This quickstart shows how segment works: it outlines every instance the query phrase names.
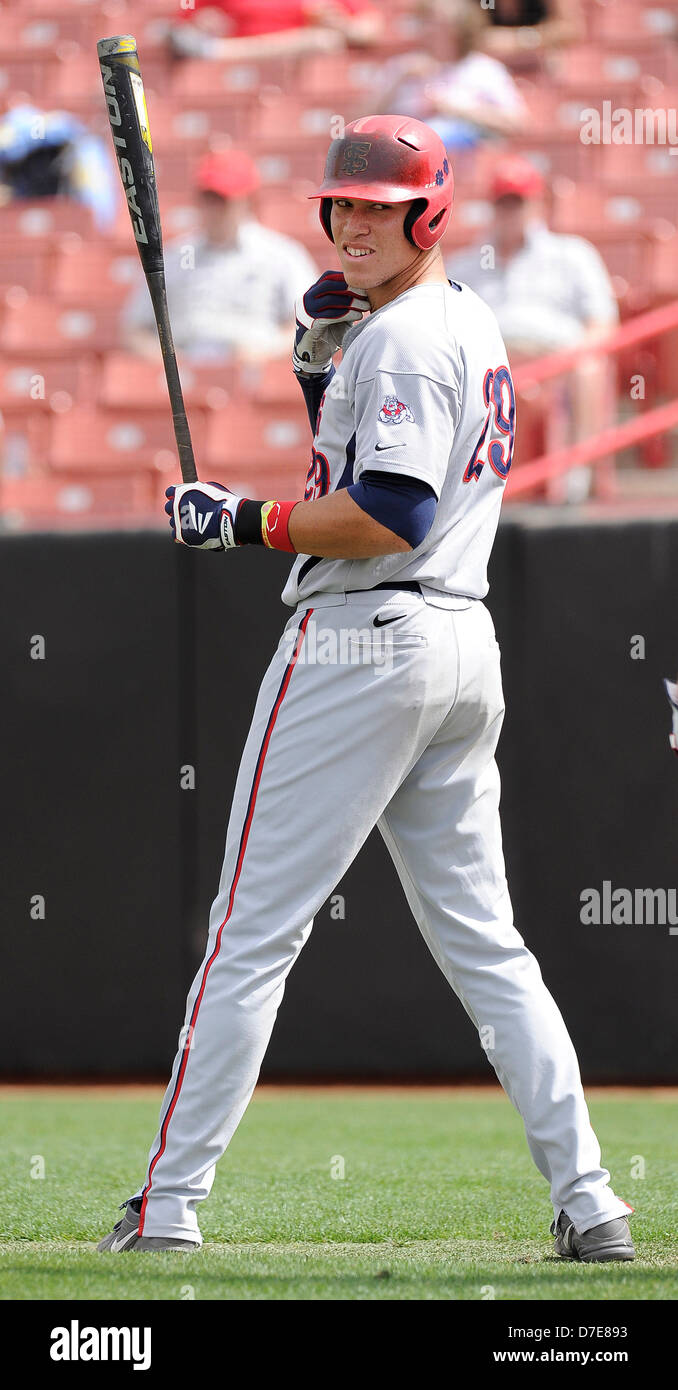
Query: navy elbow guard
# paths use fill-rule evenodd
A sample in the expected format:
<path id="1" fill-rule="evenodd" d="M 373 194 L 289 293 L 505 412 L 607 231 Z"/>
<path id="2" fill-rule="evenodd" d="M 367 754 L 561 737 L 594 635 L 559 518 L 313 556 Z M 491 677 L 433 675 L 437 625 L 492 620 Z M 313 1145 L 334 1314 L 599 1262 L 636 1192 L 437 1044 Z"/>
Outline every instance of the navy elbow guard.
<path id="1" fill-rule="evenodd" d="M 409 476 L 377 471 L 364 471 L 358 482 L 348 486 L 348 492 L 358 506 L 376 521 L 408 543 L 414 550 L 422 543 L 429 531 L 434 519 L 437 502 L 436 494 L 429 484 Z"/>

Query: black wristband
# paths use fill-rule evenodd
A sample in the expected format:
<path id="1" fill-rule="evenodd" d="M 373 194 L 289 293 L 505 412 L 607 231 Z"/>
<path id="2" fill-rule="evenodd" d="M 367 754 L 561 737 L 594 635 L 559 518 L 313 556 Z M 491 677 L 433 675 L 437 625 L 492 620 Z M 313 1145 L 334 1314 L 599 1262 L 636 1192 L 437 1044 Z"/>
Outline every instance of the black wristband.
<path id="1" fill-rule="evenodd" d="M 262 529 L 262 510 L 263 502 L 243 499 L 238 507 L 234 529 L 235 539 L 237 545 L 253 544 L 264 545 Z"/>

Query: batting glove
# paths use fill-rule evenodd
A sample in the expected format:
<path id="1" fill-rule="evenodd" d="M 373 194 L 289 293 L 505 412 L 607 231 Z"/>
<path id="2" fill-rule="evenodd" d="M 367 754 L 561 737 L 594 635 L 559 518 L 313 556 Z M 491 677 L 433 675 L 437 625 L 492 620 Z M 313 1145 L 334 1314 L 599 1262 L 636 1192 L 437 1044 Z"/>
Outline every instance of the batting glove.
<path id="1" fill-rule="evenodd" d="M 293 363 L 295 371 L 313 375 L 325 373 L 329 369 L 333 356 L 341 346 L 347 329 L 361 318 L 370 307 L 368 299 L 360 292 L 349 288 L 341 272 L 327 271 L 295 303 L 296 333 L 293 355 Z"/>
<path id="2" fill-rule="evenodd" d="M 669 743 L 674 750 L 678 755 L 678 683 L 673 683 L 665 678 L 664 683 L 667 695 L 672 708 L 672 732 L 669 736 Z"/>
<path id="3" fill-rule="evenodd" d="M 218 483 L 191 483 L 167 487 L 166 494 L 169 500 L 165 506 L 175 541 L 194 547 L 214 550 L 219 549 L 227 550 L 236 546 L 234 531 L 236 514 L 242 498 Z"/>

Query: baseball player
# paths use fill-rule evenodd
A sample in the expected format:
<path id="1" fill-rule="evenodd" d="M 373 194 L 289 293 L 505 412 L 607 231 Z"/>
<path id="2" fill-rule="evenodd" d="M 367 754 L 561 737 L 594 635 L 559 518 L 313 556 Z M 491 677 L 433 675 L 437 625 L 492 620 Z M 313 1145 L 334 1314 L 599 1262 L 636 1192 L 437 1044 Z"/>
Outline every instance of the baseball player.
<path id="1" fill-rule="evenodd" d="M 504 712 L 498 647 L 488 609 L 486 571 L 512 455 L 516 404 L 505 348 L 492 312 L 468 287 L 447 280 L 439 244 L 452 213 L 453 177 L 441 140 L 427 126 L 408 117 L 359 118 L 330 147 L 319 201 L 320 220 L 338 255 L 342 272 L 326 271 L 298 303 L 293 365 L 306 399 L 314 437 L 304 501 L 243 499 L 218 483 L 171 486 L 166 509 L 178 543 L 228 551 L 250 543 L 297 554 L 282 598 L 293 610 L 261 687 L 240 765 L 205 955 L 189 993 L 184 1026 L 143 1181 L 100 1251 L 192 1250 L 202 1245 L 196 1208 L 210 1193 L 216 1167 L 251 1098 L 290 970 L 309 935 L 314 915 L 336 887 L 375 824 L 383 835 L 424 940 L 470 1017 L 503 1087 L 523 1118 L 530 1153 L 550 1187 L 556 1252 L 585 1262 L 634 1259 L 626 1203 L 614 1196 L 590 1122 L 572 1042 L 534 958 L 514 926 L 503 862 L 495 752 Z"/>

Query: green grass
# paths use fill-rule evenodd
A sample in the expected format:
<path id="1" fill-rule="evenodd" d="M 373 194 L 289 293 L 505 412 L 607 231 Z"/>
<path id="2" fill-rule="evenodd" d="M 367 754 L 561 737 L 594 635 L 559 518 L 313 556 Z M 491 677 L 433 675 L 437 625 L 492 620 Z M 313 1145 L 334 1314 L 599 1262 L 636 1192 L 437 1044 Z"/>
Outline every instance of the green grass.
<path id="1" fill-rule="evenodd" d="M 676 1240 L 675 1139 L 678 1103 L 671 1093 L 594 1094 L 589 1106 L 616 1191 L 637 1209 L 632 1226 L 639 1256 L 633 1265 L 581 1266 L 555 1260 L 548 1230 L 551 1212 L 546 1185 L 531 1163 L 519 1117 L 500 1091 L 279 1090 L 264 1088 L 257 1093 L 219 1168 L 211 1197 L 199 1213 L 205 1244 L 198 1254 L 99 1256 L 93 1244 L 112 1227 L 118 1203 L 138 1187 L 156 1126 L 161 1093 L 6 1091 L 0 1103 L 1 1157 L 0 1299 L 208 1299 L 447 1300 L 514 1299 L 676 1299 L 678 1295 L 678 1244 Z M 45 1178 L 31 1177 L 37 1155 L 44 1159 Z M 645 1160 L 645 1178 L 630 1176 L 639 1156 Z M 341 1157 L 345 1176 L 333 1179 L 331 1171 Z"/>

